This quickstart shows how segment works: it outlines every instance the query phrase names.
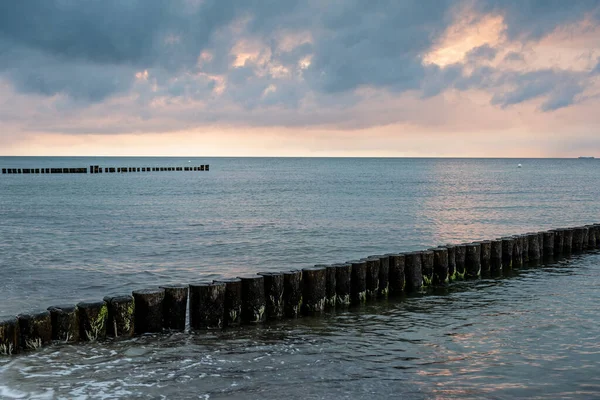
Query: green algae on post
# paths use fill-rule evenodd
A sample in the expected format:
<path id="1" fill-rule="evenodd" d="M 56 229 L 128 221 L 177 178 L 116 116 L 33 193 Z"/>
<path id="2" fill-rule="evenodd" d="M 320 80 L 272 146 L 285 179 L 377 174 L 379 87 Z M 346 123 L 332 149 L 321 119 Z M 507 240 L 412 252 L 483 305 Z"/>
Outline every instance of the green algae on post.
<path id="1" fill-rule="evenodd" d="M 77 304 L 78 311 L 80 322 L 79 321 L 80 332 L 79 334 L 80 340 L 87 341 L 94 341 L 106 339 L 107 322 L 108 318 L 108 309 L 106 303 L 103 301 L 85 301 Z"/>
<path id="2" fill-rule="evenodd" d="M 48 308 L 51 315 L 52 333 L 52 340 L 53 340 L 65 343 L 74 342 L 78 342 L 80 337 L 78 308 L 73 305 L 56 305 Z"/>
<path id="3" fill-rule="evenodd" d="M 19 326 L 18 321 L 16 317 L 0 317 L 0 355 L 9 356 L 20 352 L 20 346 L 19 339 L 20 341 Z"/>
<path id="4" fill-rule="evenodd" d="M 335 264 L 331 266 L 335 268 L 336 280 L 336 308 L 346 308 L 350 306 L 351 302 L 351 292 L 352 288 L 351 281 L 351 264 L 345 263 Z"/>

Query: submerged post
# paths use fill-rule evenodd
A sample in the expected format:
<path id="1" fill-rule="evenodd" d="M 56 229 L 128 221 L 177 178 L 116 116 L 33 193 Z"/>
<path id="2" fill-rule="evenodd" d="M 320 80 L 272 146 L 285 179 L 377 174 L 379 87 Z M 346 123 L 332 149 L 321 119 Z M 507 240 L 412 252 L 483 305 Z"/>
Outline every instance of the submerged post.
<path id="1" fill-rule="evenodd" d="M 351 301 L 353 305 L 363 304 L 366 302 L 367 294 L 367 265 L 365 260 L 357 260 L 355 261 L 350 261 L 351 267 L 351 282 L 352 286 L 351 297 Z"/>
<path id="2" fill-rule="evenodd" d="M 103 301 L 85 301 L 77 304 L 77 306 L 79 317 L 79 326 L 80 330 L 79 335 L 80 340 L 87 341 L 91 341 L 102 340 L 106 338 L 107 323 L 108 317 L 108 309 L 106 303 Z"/>
<path id="3" fill-rule="evenodd" d="M 405 287 L 405 254 L 389 254 L 389 281 L 390 295 L 397 296 L 404 293 Z"/>
<path id="4" fill-rule="evenodd" d="M 284 271 L 284 304 L 285 316 L 288 318 L 298 318 L 301 314 L 303 299 L 302 271 L 299 270 Z"/>
<path id="5" fill-rule="evenodd" d="M 466 244 L 466 255 L 465 259 L 466 271 L 466 277 L 469 279 L 476 279 L 480 277 L 481 273 L 481 248 L 479 244 L 476 243 Z"/>
<path id="6" fill-rule="evenodd" d="M 326 268 L 318 266 L 306 268 L 302 269 L 303 281 L 303 310 L 304 314 L 309 315 L 318 314 L 324 311 L 326 298 Z"/>
<path id="7" fill-rule="evenodd" d="M 164 290 L 163 310 L 164 308 L 163 317 L 163 326 L 165 329 L 182 331 L 185 329 L 188 297 L 188 285 L 176 284 L 171 285 L 164 285 L 159 287 Z"/>
<path id="8" fill-rule="evenodd" d="M 351 292 L 352 288 L 351 279 L 351 264 L 344 263 L 342 264 L 335 264 L 331 266 L 335 268 L 336 280 L 336 308 L 347 308 L 351 303 Z"/>
<path id="9" fill-rule="evenodd" d="M 448 249 L 443 247 L 439 247 L 432 250 L 434 255 L 433 285 L 445 285 L 449 282 L 448 265 Z"/>
<path id="10" fill-rule="evenodd" d="M 225 283 L 217 282 L 212 283 L 208 282 L 202 282 L 198 283 L 190 284 L 190 324 L 193 329 L 200 329 L 204 330 L 217 329 L 221 329 L 224 324 L 224 317 Z"/>
<path id="11" fill-rule="evenodd" d="M 16 317 L 0 317 L 0 355 L 5 355 L 9 356 L 20 352 L 20 346 L 19 342 L 20 338 L 18 321 Z"/>
<path id="12" fill-rule="evenodd" d="M 264 286 L 264 277 L 257 275 L 247 275 L 238 277 L 242 280 L 242 323 L 247 324 L 257 324 L 265 321 L 266 304 Z"/>
<path id="13" fill-rule="evenodd" d="M 423 278 L 421 266 L 421 252 L 412 252 L 405 255 L 405 267 L 406 289 L 409 292 L 416 292 L 422 290 L 423 286 Z"/>
<path id="14" fill-rule="evenodd" d="M 242 304 L 242 281 L 238 278 L 230 278 L 226 279 L 215 280 L 216 283 L 225 283 L 224 312 L 224 326 L 227 327 L 237 326 L 241 324 Z"/>
<path id="15" fill-rule="evenodd" d="M 264 286 L 266 306 L 266 316 L 267 320 L 277 320 L 284 317 L 284 274 L 280 272 L 261 272 L 257 274 L 264 278 Z"/>
<path id="16" fill-rule="evenodd" d="M 107 330 L 107 335 L 113 337 L 131 337 L 134 333 L 135 306 L 133 297 L 129 295 L 122 296 L 106 297 L 103 299 L 106 302 L 108 311 Z"/>
<path id="17" fill-rule="evenodd" d="M 429 250 L 420 251 L 421 257 L 421 268 L 423 280 L 423 287 L 429 287 L 432 285 L 434 272 L 434 255 L 433 251 Z"/>
<path id="18" fill-rule="evenodd" d="M 496 275 L 502 271 L 502 239 L 495 239 L 491 240 L 490 253 L 490 274 Z"/>
<path id="19" fill-rule="evenodd" d="M 46 310 L 43 311 L 25 314 L 19 314 L 17 317 L 19 325 L 20 339 L 20 344 L 23 349 L 30 350 L 34 350 L 50 343 L 52 339 L 52 329 L 50 312 Z"/>
<path id="20" fill-rule="evenodd" d="M 368 301 L 375 300 L 377 297 L 379 290 L 379 271 L 380 263 L 379 258 L 375 257 L 369 257 L 365 259 L 366 265 L 366 283 L 367 287 L 366 293 Z"/>
<path id="21" fill-rule="evenodd" d="M 157 288 L 155 289 L 146 289 L 134 291 L 132 292 L 135 304 L 135 334 L 154 333 L 161 332 L 163 325 L 163 304 L 165 292 L 164 289 Z"/>
<path id="22" fill-rule="evenodd" d="M 73 305 L 58 305 L 49 307 L 48 309 L 51 315 L 52 333 L 52 340 L 59 341 L 66 343 L 79 341 L 79 318 L 77 308 Z"/>

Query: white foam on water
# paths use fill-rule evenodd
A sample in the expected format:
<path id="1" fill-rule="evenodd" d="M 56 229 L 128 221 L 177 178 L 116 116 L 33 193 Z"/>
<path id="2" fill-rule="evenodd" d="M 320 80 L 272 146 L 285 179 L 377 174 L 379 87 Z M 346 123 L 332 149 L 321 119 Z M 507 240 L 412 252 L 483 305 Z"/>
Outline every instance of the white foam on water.
<path id="1" fill-rule="evenodd" d="M 0 386 L 0 399 L 28 399 L 37 400 L 54 399 L 54 391 L 51 389 L 47 389 L 45 392 L 41 393 L 25 392 L 14 389 L 7 386 Z"/>

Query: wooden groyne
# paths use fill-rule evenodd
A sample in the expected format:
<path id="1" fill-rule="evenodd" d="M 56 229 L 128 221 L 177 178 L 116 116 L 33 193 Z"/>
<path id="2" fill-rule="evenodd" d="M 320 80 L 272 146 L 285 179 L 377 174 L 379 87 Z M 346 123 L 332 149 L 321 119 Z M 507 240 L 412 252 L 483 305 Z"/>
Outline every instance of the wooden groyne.
<path id="1" fill-rule="evenodd" d="M 505 272 L 524 267 L 537 267 L 572 255 L 600 249 L 600 223 L 578 227 L 535 232 L 477 242 L 445 245 L 420 251 L 375 255 L 347 262 L 274 272 L 261 272 L 257 274 L 217 280 L 194 282 L 187 285 L 169 285 L 134 291 L 130 294 L 83 301 L 77 304 L 51 306 L 46 310 L 0 318 L 0 354 L 10 355 L 39 348 L 55 342 L 71 343 L 97 341 L 107 338 L 125 338 L 143 334 L 185 330 L 187 314 L 191 331 L 219 330 L 242 325 L 255 325 L 270 321 L 320 315 L 325 311 L 344 310 L 380 300 L 412 293 L 428 294 L 432 289 L 447 286 L 458 280 L 474 280 L 484 277 L 500 277 Z"/>
<path id="2" fill-rule="evenodd" d="M 204 165 L 180 167 L 105 167 L 101 167 L 98 165 L 91 165 L 90 167 L 64 168 L 2 168 L 2 174 L 78 174 L 119 173 L 150 172 L 169 172 L 186 171 L 193 172 L 210 170 L 210 164 L 204 164 Z"/>

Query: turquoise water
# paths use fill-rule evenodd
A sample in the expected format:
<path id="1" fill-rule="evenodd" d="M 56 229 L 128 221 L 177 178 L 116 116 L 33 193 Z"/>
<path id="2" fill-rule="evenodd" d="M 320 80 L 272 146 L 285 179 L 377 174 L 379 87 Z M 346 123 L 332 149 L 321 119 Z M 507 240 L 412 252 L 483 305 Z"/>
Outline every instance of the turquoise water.
<path id="1" fill-rule="evenodd" d="M 372 254 L 419 249 L 448 242 L 461 242 L 594 222 L 600 217 L 600 165 L 597 160 L 423 159 L 138 158 L 0 158 L 0 168 L 115 166 L 179 166 L 210 164 L 211 172 L 166 172 L 89 175 L 0 175 L 0 294 L 0 315 L 127 292 L 143 287 L 209 278 L 228 277 L 259 270 L 278 270 L 343 261 Z M 176 335 L 86 346 L 53 347 L 0 364 L 0 397 L 15 398 L 37 395 L 48 398 L 196 398 L 242 397 L 247 398 L 334 398 L 385 397 L 430 398 L 599 397 L 598 357 L 598 253 L 537 269 L 520 271 L 512 278 L 454 285 L 448 294 L 395 301 L 352 312 L 277 324 L 258 329 L 207 335 Z"/>

